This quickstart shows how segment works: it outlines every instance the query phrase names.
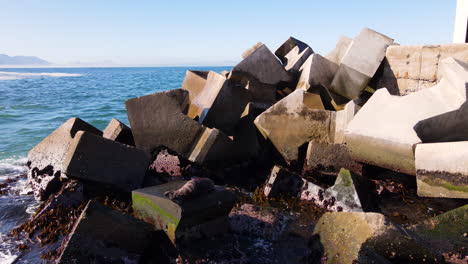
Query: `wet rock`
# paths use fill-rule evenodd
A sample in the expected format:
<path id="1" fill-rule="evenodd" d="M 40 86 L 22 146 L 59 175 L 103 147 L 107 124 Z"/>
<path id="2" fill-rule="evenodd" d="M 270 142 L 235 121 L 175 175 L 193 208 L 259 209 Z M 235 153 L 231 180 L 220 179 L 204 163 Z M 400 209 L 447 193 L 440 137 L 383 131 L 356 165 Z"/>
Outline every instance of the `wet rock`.
<path id="1" fill-rule="evenodd" d="M 97 135 L 102 135 L 102 132 L 89 124 L 78 118 L 71 118 L 64 123 L 58 128 L 44 139 L 32 149 L 28 152 L 28 179 L 31 184 L 36 200 L 44 201 L 52 194 L 60 190 L 61 186 L 60 178 L 63 172 L 63 165 L 65 157 L 76 134 L 80 130 Z"/>
<path id="2" fill-rule="evenodd" d="M 324 254 L 322 259 L 327 263 L 419 263 L 442 263 L 443 261 L 440 255 L 427 248 L 420 238 L 389 221 L 384 215 L 376 213 L 342 212 L 336 212 L 332 213 L 325 213 L 320 219 L 315 227 L 314 233 L 316 233 L 315 242 L 317 248 L 323 248 Z"/>
<path id="3" fill-rule="evenodd" d="M 344 144 L 333 144 L 322 141 L 316 140 L 312 140 L 309 144 L 307 149 L 306 158 L 304 165 L 304 171 L 307 175 L 307 173 L 312 174 L 315 172 L 339 172 L 341 168 L 346 168 L 355 173 L 360 174 L 362 169 L 362 165 L 352 159 L 349 153 L 348 147 Z"/>
<path id="4" fill-rule="evenodd" d="M 385 89 L 379 89 L 360 110 L 351 122 L 347 126 L 345 134 L 347 145 L 351 153 L 352 158 L 361 162 L 414 175 L 416 171 L 415 167 L 414 150 L 415 144 L 422 143 L 413 128 L 419 121 L 457 109 L 466 101 L 466 88 L 465 84 L 468 80 L 468 64 L 449 58 L 441 63 L 444 77 L 436 86 L 413 93 L 403 97 L 393 96 Z"/>
<path id="5" fill-rule="evenodd" d="M 468 230 L 468 204 L 429 219 L 421 223 L 410 227 L 410 230 L 419 235 L 424 241 L 428 242 L 435 251 L 439 253 L 450 252 L 456 253 L 455 252 L 465 249 L 465 256 L 468 248 L 468 239 L 466 235 L 466 230 Z"/>
<path id="6" fill-rule="evenodd" d="M 428 197 L 462 198 L 468 200 L 468 168 L 466 160 L 468 156 L 468 141 L 441 143 L 423 144 L 416 145 L 415 155 L 416 165 L 416 173 L 418 193 L 419 196 Z"/>
<path id="7" fill-rule="evenodd" d="M 83 131 L 76 132 L 76 134 L 70 146 L 63 165 L 64 173 L 73 178 L 91 181 L 112 186 L 120 190 L 127 191 L 131 191 L 141 186 L 150 159 L 149 155 L 142 150 L 126 145 Z"/>
<path id="8" fill-rule="evenodd" d="M 277 241 L 284 233 L 288 224 L 291 219 L 290 217 L 282 213 L 277 208 L 261 207 L 250 204 L 244 204 L 239 208 L 233 209 L 229 216 L 229 222 L 232 231 L 238 234 L 263 238 L 272 241 Z"/>
<path id="9" fill-rule="evenodd" d="M 118 120 L 114 118 L 113 118 L 106 128 L 104 129 L 103 133 L 103 137 L 109 139 L 125 144 L 132 146 L 136 146 L 135 145 L 132 132 L 130 128 Z"/>
<path id="10" fill-rule="evenodd" d="M 264 188 L 264 195 L 271 198 L 274 197 L 278 197 L 282 196 L 289 197 L 294 197 L 298 195 L 304 183 L 302 178 L 298 175 L 283 168 L 279 166 L 274 166 Z"/>
<path id="11" fill-rule="evenodd" d="M 441 45 L 423 45 L 419 46 L 393 45 L 388 47 L 386 53 L 381 75 L 376 75 L 373 80 L 375 88 L 385 87 L 394 95 L 405 95 L 427 88 L 434 86 L 441 79 L 443 75 L 441 71 L 440 62 L 448 57 L 452 57 L 461 61 L 468 61 L 468 44 L 445 44 Z"/>
<path id="12" fill-rule="evenodd" d="M 325 189 L 305 180 L 300 196 L 301 199 L 311 201 L 321 207 L 328 210 L 338 212 L 363 212 L 363 207 L 358 192 L 359 185 L 354 181 L 350 171 L 346 169 L 341 169 L 333 186 L 329 188 Z"/>
<path id="13" fill-rule="evenodd" d="M 222 223 L 236 202 L 236 198 L 233 193 L 221 187 L 216 186 L 215 190 L 199 196 L 184 201 L 183 203 L 179 204 L 169 199 L 165 194 L 168 191 L 177 190 L 187 182 L 184 181 L 176 181 L 151 187 L 136 190 L 132 192 L 133 209 L 136 216 L 141 219 L 153 225 L 157 229 L 164 230 L 172 241 L 176 243 L 182 242 L 190 239 L 196 237 L 212 235 L 223 231 L 223 226 L 228 227 Z"/>
<path id="14" fill-rule="evenodd" d="M 331 85 L 331 90 L 344 97 L 350 99 L 354 99 L 358 98 L 361 92 L 367 85 L 376 72 L 384 58 L 386 49 L 389 45 L 393 43 L 393 39 L 365 27 L 356 38 L 351 43 L 341 61 L 338 69 Z"/>
<path id="15" fill-rule="evenodd" d="M 316 94 L 306 92 L 299 89 L 284 98 L 257 117 L 254 122 L 257 127 L 264 137 L 270 140 L 285 160 L 286 162 L 290 163 L 298 159 L 299 148 L 313 139 L 339 143 L 343 141 L 344 127 L 354 115 L 354 108 L 351 104 L 349 108 L 342 111 L 328 111 L 324 109 L 320 96 Z"/>
<path id="16" fill-rule="evenodd" d="M 293 73 L 298 73 L 302 65 L 310 55 L 315 52 L 305 43 L 292 37 L 290 37 L 275 51 L 275 55 L 280 59 L 283 64 L 286 71 Z"/>
<path id="17" fill-rule="evenodd" d="M 68 241 L 63 245 L 64 249 L 58 262 L 59 263 L 138 263 L 144 252 L 151 242 L 153 228 L 148 224 L 98 203 L 96 202 L 89 202 L 75 225 Z"/>
<path id="18" fill-rule="evenodd" d="M 339 40 L 338 40 L 335 48 L 329 53 L 325 56 L 325 58 L 338 65 L 340 64 L 343 58 L 346 53 L 348 48 L 351 44 L 353 40 L 351 38 L 344 36 L 340 36 Z"/>

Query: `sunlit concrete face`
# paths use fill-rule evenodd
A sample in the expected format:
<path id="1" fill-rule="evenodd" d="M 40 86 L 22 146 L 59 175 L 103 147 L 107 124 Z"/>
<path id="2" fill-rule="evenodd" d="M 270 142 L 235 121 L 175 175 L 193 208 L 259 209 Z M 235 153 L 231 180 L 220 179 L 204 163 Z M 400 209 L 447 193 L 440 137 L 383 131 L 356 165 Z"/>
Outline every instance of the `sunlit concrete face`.
<path id="1" fill-rule="evenodd" d="M 456 14 L 455 19 L 455 25 L 453 42 L 456 43 L 468 43 L 468 0 L 457 0 Z"/>

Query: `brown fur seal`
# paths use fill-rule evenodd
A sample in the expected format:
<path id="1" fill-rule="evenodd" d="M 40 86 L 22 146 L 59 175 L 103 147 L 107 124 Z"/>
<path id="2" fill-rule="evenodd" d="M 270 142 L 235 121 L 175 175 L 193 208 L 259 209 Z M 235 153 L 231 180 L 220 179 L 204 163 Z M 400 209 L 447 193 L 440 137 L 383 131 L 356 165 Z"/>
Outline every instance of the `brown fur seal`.
<path id="1" fill-rule="evenodd" d="M 182 203 L 186 200 L 212 191 L 215 189 L 214 184 L 212 180 L 208 178 L 193 178 L 177 190 L 168 191 L 163 194 L 173 201 L 177 203 Z"/>

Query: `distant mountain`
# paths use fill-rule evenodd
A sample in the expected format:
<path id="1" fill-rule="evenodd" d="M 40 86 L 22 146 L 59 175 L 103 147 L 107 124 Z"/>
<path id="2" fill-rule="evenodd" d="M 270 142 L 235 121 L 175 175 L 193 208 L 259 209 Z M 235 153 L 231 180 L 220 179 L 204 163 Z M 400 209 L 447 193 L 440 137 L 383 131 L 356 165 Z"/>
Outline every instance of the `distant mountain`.
<path id="1" fill-rule="evenodd" d="M 4 54 L 0 54 L 0 65 L 46 65 L 50 64 L 50 63 L 44 60 L 34 56 L 9 56 Z"/>

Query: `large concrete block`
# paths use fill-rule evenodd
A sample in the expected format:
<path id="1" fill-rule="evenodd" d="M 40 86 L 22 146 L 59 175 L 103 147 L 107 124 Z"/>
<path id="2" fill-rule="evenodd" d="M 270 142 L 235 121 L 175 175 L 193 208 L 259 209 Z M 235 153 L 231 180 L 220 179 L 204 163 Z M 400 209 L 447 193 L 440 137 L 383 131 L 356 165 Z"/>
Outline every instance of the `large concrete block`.
<path id="1" fill-rule="evenodd" d="M 58 128 L 44 139 L 32 149 L 28 152 L 28 179 L 30 182 L 33 189 L 35 198 L 42 201 L 47 199 L 49 195 L 59 190 L 61 186 L 59 178 L 63 172 L 63 164 L 67 153 L 74 138 L 76 133 L 81 130 L 98 135 L 102 135 L 101 131 L 80 119 L 78 118 L 71 118 L 64 123 Z"/>
<path id="2" fill-rule="evenodd" d="M 353 40 L 352 39 L 345 36 L 340 36 L 339 40 L 338 40 L 335 48 L 329 53 L 325 56 L 325 58 L 336 64 L 340 64 L 342 59 L 346 53 Z"/>
<path id="3" fill-rule="evenodd" d="M 193 119 L 197 118 L 200 124 L 202 124 L 212 128 L 217 128 L 230 133 L 233 129 L 240 117 L 246 105 L 251 99 L 250 93 L 242 85 L 227 79 L 223 75 L 210 71 L 208 75 L 205 85 L 200 93 L 195 96 L 190 103 L 188 116 Z"/>
<path id="4" fill-rule="evenodd" d="M 404 95 L 434 86 L 442 77 L 440 62 L 449 57 L 452 57 L 461 61 L 468 62 L 468 44 L 445 44 L 443 45 L 402 46 L 397 45 L 389 46 L 386 52 L 386 58 L 383 63 L 383 69 L 381 75 L 375 77 L 373 81 L 375 88 L 386 87 L 393 95 Z"/>
<path id="5" fill-rule="evenodd" d="M 307 91 L 312 87 L 318 86 L 322 86 L 329 89 L 332 82 L 335 74 L 338 69 L 338 64 L 335 63 L 325 58 L 318 54 L 313 54 L 309 56 L 301 68 L 301 74 L 297 84 L 296 89 L 302 89 Z"/>
<path id="6" fill-rule="evenodd" d="M 434 197 L 459 198 L 468 199 L 468 141 L 441 143 L 423 144 L 416 145 L 415 155 L 416 165 L 416 172 L 418 195 L 425 197 Z"/>
<path id="7" fill-rule="evenodd" d="M 271 171 L 271 173 L 265 185 L 264 190 L 264 196 L 272 198 L 277 198 L 281 196 L 292 197 L 297 197 L 302 188 L 304 183 L 302 178 L 298 175 L 283 168 L 279 166 L 274 166 Z"/>
<path id="8" fill-rule="evenodd" d="M 64 245 L 64 249 L 57 263 L 67 264 L 72 263 L 139 263 L 143 253 L 152 242 L 152 229 L 151 225 L 127 215 L 95 202 L 92 201 L 87 204 L 73 229 L 69 239 Z"/>
<path id="9" fill-rule="evenodd" d="M 385 56 L 386 48 L 393 43 L 393 39 L 367 28 L 364 28 L 357 37 L 353 40 L 342 59 L 340 65 L 331 85 L 331 90 L 349 99 L 354 99 L 358 98 L 361 92 L 367 85 L 376 72 Z"/>
<path id="10" fill-rule="evenodd" d="M 130 99 L 126 101 L 127 112 L 135 141 L 137 147 L 149 153 L 150 153 L 156 148 L 162 145 L 168 147 L 184 157 L 188 157 L 193 144 L 204 130 L 198 123 L 187 116 L 183 113 L 188 97 L 188 92 L 181 89 L 177 89 L 169 91 L 156 93 L 140 97 Z"/>
<path id="11" fill-rule="evenodd" d="M 358 184 L 354 182 L 353 177 L 350 171 L 342 168 L 339 172 L 334 185 L 326 189 L 304 180 L 304 185 L 299 195 L 301 199 L 310 201 L 327 210 L 341 212 L 363 212 L 363 206 L 358 191 Z"/>
<path id="12" fill-rule="evenodd" d="M 221 187 L 216 186 L 214 191 L 205 194 L 188 200 L 181 204 L 176 203 L 165 196 L 165 192 L 178 189 L 186 183 L 185 181 L 176 181 L 168 183 L 136 190 L 132 192 L 132 199 L 134 212 L 137 217 L 147 222 L 152 224 L 158 229 L 164 230 L 172 241 L 175 242 L 185 236 L 190 236 L 187 230 L 193 230 L 193 227 L 198 226 L 216 219 L 227 216 L 234 205 L 236 201 L 236 196 L 231 192 Z"/>
<path id="13" fill-rule="evenodd" d="M 344 126 L 351 117 L 348 113 L 354 114 L 354 110 L 351 111 L 351 106 L 345 110 L 341 111 L 330 111 L 324 110 L 320 95 L 312 93 L 308 93 L 303 90 L 298 89 L 277 103 L 261 114 L 255 119 L 254 123 L 265 138 L 269 138 L 273 144 L 288 163 L 298 159 L 298 148 L 313 139 L 339 143 L 343 141 Z"/>
<path id="14" fill-rule="evenodd" d="M 197 71 L 187 70 L 185 78 L 182 85 L 182 89 L 189 91 L 189 106 L 187 114 L 189 117 L 193 118 L 198 115 L 199 110 L 197 104 L 193 104 L 195 100 L 204 93 L 204 89 L 209 73 L 208 71 Z"/>
<path id="15" fill-rule="evenodd" d="M 296 39 L 292 37 L 290 37 L 275 51 L 275 55 L 281 60 L 285 68 L 288 72 L 295 73 L 299 72 L 300 68 L 309 56 L 315 52 L 307 44 Z"/>
<path id="16" fill-rule="evenodd" d="M 88 132 L 80 131 L 76 133 L 73 141 L 70 146 L 63 163 L 63 169 L 64 173 L 71 177 L 110 185 L 125 191 L 131 191 L 140 187 L 143 182 L 145 173 L 150 161 L 150 157 L 145 151 L 98 136 Z"/>
<path id="17" fill-rule="evenodd" d="M 265 84 L 273 85 L 277 85 L 281 82 L 287 82 L 291 81 L 291 76 L 288 74 L 274 54 L 263 44 L 260 43 L 256 45 L 246 53 L 244 59 L 231 70 L 232 75 L 242 75 L 247 77 L 250 81 L 254 81 Z"/>
<path id="18" fill-rule="evenodd" d="M 393 96 L 385 89 L 379 89 L 361 109 L 347 127 L 345 134 L 345 140 L 353 158 L 358 161 L 414 175 L 416 172 L 415 167 L 414 150 L 415 144 L 422 143 L 413 128 L 419 121 L 457 109 L 466 101 L 466 82 L 468 82 L 468 65 L 450 58 L 442 61 L 444 77 L 436 86 L 404 96 Z"/>
<path id="19" fill-rule="evenodd" d="M 442 263 L 443 259 L 430 249 L 426 248 L 424 243 L 416 236 L 389 221 L 384 215 L 376 213 L 348 212 L 335 212 L 331 213 L 325 213 L 316 224 L 314 232 L 317 236 L 314 242 L 314 248 L 323 248 L 326 263 L 346 264 L 355 262 L 362 263 Z"/>
<path id="20" fill-rule="evenodd" d="M 211 129 L 205 127 L 202 133 L 193 146 L 188 157 L 188 160 L 200 164 L 206 161 L 212 161 L 234 159 L 239 158 L 238 153 L 234 151 L 235 146 L 235 142 L 232 140 L 225 134 L 221 131 L 215 128 Z"/>
<path id="21" fill-rule="evenodd" d="M 130 128 L 123 123 L 118 120 L 114 118 L 113 118 L 106 128 L 104 129 L 103 133 L 103 137 L 112 140 L 125 144 L 132 146 L 136 146 L 135 145 L 132 132 Z"/>

